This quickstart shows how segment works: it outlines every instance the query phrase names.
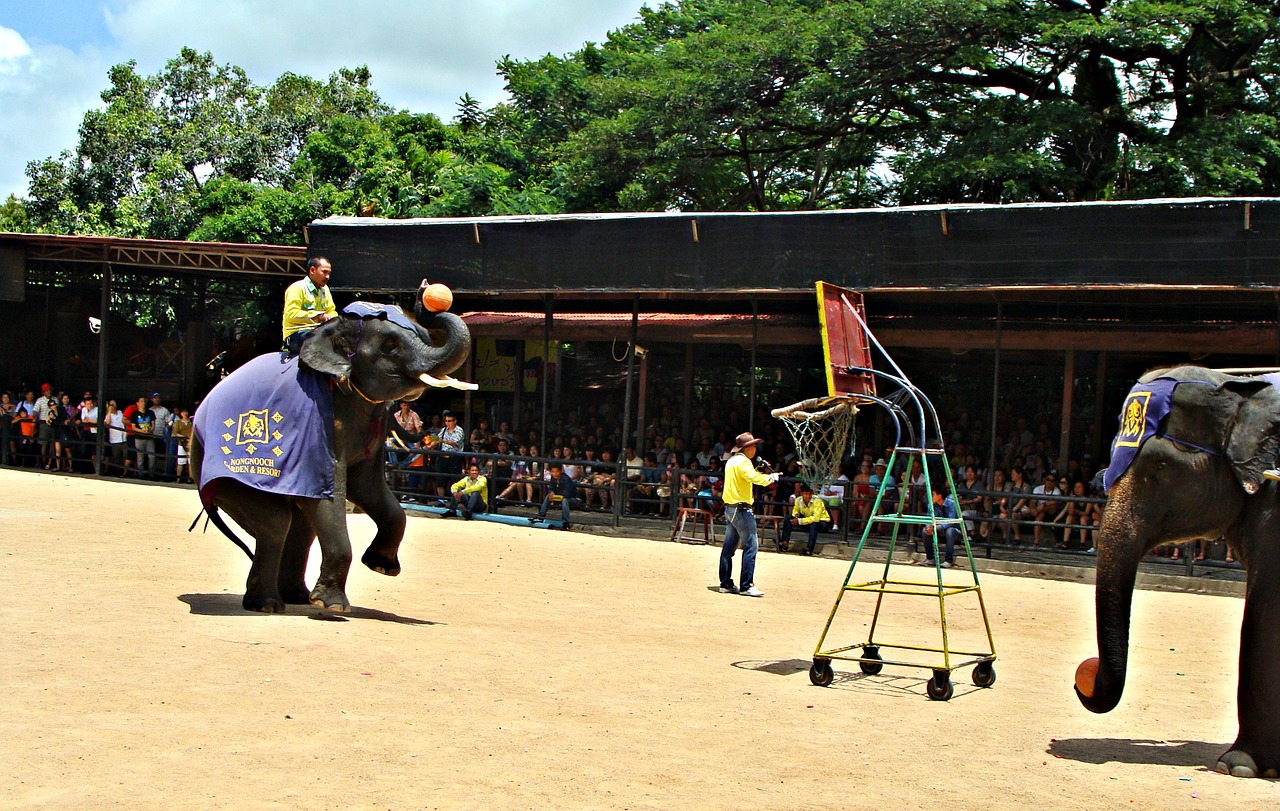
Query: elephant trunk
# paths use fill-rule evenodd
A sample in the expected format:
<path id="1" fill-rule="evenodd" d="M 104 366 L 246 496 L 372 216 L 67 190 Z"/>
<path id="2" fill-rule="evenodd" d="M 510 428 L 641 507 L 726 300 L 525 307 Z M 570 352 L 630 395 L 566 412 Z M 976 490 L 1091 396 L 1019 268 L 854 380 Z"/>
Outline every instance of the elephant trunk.
<path id="1" fill-rule="evenodd" d="M 1132 512 L 1126 508 L 1127 503 L 1125 481 L 1113 489 L 1101 523 L 1097 551 L 1095 603 L 1099 660 L 1092 686 L 1077 679 L 1076 694 L 1085 708 L 1096 713 L 1106 713 L 1115 708 L 1122 697 L 1126 676 L 1131 605 L 1139 562 L 1145 551 L 1145 539 L 1134 525 Z"/>
<path id="2" fill-rule="evenodd" d="M 415 375 L 426 373 L 437 377 L 446 375 L 463 365 L 469 356 L 471 349 L 471 335 L 464 321 L 458 316 L 450 312 L 425 313 L 419 305 L 419 324 L 422 329 L 422 338 L 428 345 L 436 348 L 440 354 L 431 354 L 421 370 L 417 368 L 412 369 Z M 444 344 L 438 344 L 432 339 L 430 332 L 444 332 Z"/>

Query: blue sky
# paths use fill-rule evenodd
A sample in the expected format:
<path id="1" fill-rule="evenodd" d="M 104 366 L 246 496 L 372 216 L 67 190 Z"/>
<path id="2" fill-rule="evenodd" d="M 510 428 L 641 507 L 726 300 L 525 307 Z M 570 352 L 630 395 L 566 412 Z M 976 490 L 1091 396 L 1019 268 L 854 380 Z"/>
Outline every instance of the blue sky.
<path id="1" fill-rule="evenodd" d="M 493 66 L 504 54 L 523 59 L 567 53 L 635 19 L 645 0 L 54 0 L 0 0 L 0 198 L 26 194 L 25 164 L 75 147 L 77 129 L 86 110 L 100 105 L 109 66 L 135 59 L 142 74 L 153 74 L 184 45 L 212 53 L 218 63 L 239 65 L 259 85 L 268 85 L 287 70 L 323 79 L 339 68 L 368 64 L 375 88 L 386 103 L 415 112 L 434 112 L 449 120 L 456 112 L 456 99 L 467 92 L 487 106 L 502 100 L 502 84 Z"/>

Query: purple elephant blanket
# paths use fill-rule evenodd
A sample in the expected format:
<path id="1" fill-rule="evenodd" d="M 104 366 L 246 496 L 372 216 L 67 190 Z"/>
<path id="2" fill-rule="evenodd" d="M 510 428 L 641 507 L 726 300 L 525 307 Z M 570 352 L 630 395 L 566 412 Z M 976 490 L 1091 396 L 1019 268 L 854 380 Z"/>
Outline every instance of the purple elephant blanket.
<path id="1" fill-rule="evenodd" d="M 205 451 L 198 485 L 203 503 L 211 504 L 218 479 L 231 478 L 253 488 L 281 495 L 332 499 L 336 464 L 333 452 L 333 408 L 329 377 L 301 365 L 296 356 L 286 358 L 277 352 L 254 358 L 220 382 L 199 405 L 194 418 L 194 431 Z"/>

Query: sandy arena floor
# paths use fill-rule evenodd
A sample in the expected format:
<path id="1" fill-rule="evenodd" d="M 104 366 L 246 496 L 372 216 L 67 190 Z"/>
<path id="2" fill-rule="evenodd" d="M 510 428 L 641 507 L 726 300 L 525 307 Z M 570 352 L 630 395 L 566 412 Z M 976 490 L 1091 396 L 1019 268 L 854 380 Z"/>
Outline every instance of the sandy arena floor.
<path id="1" fill-rule="evenodd" d="M 1116 712 L 1096 717 L 1078 705 L 1071 688 L 1075 664 L 1093 653 L 1092 587 L 989 574 L 981 581 L 999 657 L 992 689 L 974 688 L 968 668 L 955 672 L 956 696 L 944 704 L 924 697 L 925 669 L 889 667 L 873 678 L 840 661 L 831 688 L 812 687 L 806 669 L 847 563 L 761 553 L 757 578 L 764 600 L 714 593 L 717 548 L 426 518 L 411 520 L 401 558 L 405 573 L 393 580 L 354 565 L 348 591 L 355 608 L 343 621 L 300 607 L 283 616 L 248 614 L 238 605 L 249 562 L 217 531 L 186 533 L 198 505 L 191 490 L 0 470 L 0 546 L 5 572 L 3 694 L 0 700 L 0 807 L 63 809 L 731 808 L 1036 809 L 1042 808 L 1255 809 L 1280 807 L 1280 783 L 1220 777 L 1207 768 L 1234 738 L 1237 638 L 1243 602 L 1233 598 L 1140 592 L 1136 598 L 1129 690 Z M 936 599 L 909 598 L 886 606 L 884 629 L 938 644 Z M 985 644 L 973 594 L 946 601 L 955 645 Z M 830 643 L 860 643 L 870 606 L 852 600 L 841 610 Z M 367 517 L 351 516 L 357 558 L 373 533 Z"/>

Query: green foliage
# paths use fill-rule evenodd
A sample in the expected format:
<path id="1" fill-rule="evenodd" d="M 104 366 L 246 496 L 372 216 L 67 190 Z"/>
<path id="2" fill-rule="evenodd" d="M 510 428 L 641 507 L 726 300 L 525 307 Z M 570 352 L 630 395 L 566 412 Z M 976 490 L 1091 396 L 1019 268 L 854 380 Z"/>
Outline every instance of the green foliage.
<path id="1" fill-rule="evenodd" d="M 535 176 L 557 189 L 570 209 L 778 209 L 958 201 L 1012 202 L 1176 195 L 1277 193 L 1278 139 L 1275 75 L 1280 75 L 1280 23 L 1273 4 L 1254 0 L 1219 0 L 1210 4 L 1148 0 L 876 0 L 825 2 L 810 0 L 688 0 L 641 11 L 638 21 L 567 57 L 499 63 L 531 153 L 546 157 Z"/>
<path id="2" fill-rule="evenodd" d="M 793 0 L 683 0 L 640 9 L 636 21 L 566 56 L 497 60 L 511 100 L 488 109 L 464 92 L 453 121 L 389 108 L 377 98 L 368 68 L 341 69 L 324 81 L 287 73 L 265 88 L 252 83 L 242 70 L 185 47 L 154 76 L 141 76 L 132 61 L 111 68 L 102 107 L 85 113 L 77 149 L 28 164 L 29 196 L 0 208 L 0 223 L 49 232 L 296 243 L 307 220 L 332 214 L 420 217 L 624 210 L 790 210 L 919 203 L 1061 201 L 1173 196 L 1280 193 L 1280 14 L 1264 0 Z"/>
<path id="3" fill-rule="evenodd" d="M 12 193 L 0 206 L 0 232 L 12 232 L 19 233 L 28 232 L 30 227 L 26 206 L 22 200 Z"/>

